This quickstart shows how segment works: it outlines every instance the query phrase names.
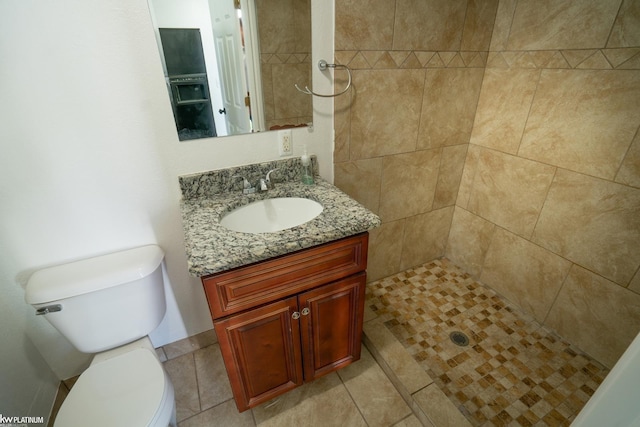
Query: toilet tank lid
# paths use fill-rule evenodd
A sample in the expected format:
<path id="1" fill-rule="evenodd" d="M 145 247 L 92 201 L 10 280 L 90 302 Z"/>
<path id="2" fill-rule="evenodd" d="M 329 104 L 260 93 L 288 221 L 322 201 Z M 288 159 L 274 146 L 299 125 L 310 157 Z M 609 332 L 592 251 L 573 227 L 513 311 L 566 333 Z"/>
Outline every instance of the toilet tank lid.
<path id="1" fill-rule="evenodd" d="M 28 304 L 39 304 L 51 302 L 119 285 L 145 277 L 155 271 L 162 261 L 164 254 L 161 248 L 155 244 L 135 248 L 81 260 L 38 270 L 31 276 L 26 286 L 25 300 Z"/>

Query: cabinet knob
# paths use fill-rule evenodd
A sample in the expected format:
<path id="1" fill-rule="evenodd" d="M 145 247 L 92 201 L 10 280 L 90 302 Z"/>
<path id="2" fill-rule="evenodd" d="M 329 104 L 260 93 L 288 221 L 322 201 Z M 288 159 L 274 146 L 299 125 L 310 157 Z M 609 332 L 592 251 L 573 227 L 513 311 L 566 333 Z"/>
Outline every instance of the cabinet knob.
<path id="1" fill-rule="evenodd" d="M 296 320 L 300 318 L 300 313 L 296 311 L 296 312 L 293 313 L 292 316 L 293 319 Z"/>
<path id="2" fill-rule="evenodd" d="M 310 309 L 306 307 L 302 309 L 301 314 L 305 316 L 309 314 L 310 313 Z"/>

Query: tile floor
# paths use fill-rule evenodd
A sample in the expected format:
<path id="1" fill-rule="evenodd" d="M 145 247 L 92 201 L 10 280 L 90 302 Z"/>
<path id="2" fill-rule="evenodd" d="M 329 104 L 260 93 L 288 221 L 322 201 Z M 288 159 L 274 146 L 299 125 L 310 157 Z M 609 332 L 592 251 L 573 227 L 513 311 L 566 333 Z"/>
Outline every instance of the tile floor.
<path id="1" fill-rule="evenodd" d="M 359 361 L 337 372 L 329 374 L 262 405 L 242 413 L 237 412 L 215 334 L 212 330 L 157 349 L 158 354 L 175 387 L 178 427 L 220 426 L 229 427 L 254 426 L 334 426 L 338 427 L 353 426 L 380 426 L 416 427 L 422 425 L 405 401 L 364 346 Z M 63 381 L 56 404 L 59 407 L 74 383 L 75 379 Z M 53 415 L 49 425 L 53 424 Z"/>
<path id="2" fill-rule="evenodd" d="M 491 290 L 478 283 L 446 259 L 441 259 L 368 284 L 362 356 L 360 361 L 243 413 L 237 413 L 214 331 L 209 331 L 156 349 L 176 389 L 177 418 L 180 427 L 215 426 L 411 426 L 452 427 L 471 426 L 494 426 L 569 425 L 608 372 L 604 367 L 515 309 Z M 464 332 L 469 338 L 469 344 L 463 348 L 451 342 L 449 335 L 453 330 Z M 62 383 L 57 404 L 61 404 L 74 381 L 69 380 Z"/>
<path id="3" fill-rule="evenodd" d="M 472 425 L 493 426 L 569 425 L 608 373 L 605 367 L 519 311 L 491 290 L 478 283 L 448 260 L 441 259 L 369 284 L 367 304 L 377 317 L 376 321 L 386 326 L 431 378 L 436 385 L 460 411 Z M 469 339 L 469 345 L 462 347 L 453 343 L 449 334 L 455 331 L 465 332 Z"/>
<path id="4" fill-rule="evenodd" d="M 190 346 L 199 347 L 198 343 L 183 342 L 182 344 L 165 346 L 160 352 L 161 357 L 167 356 L 164 366 L 172 380 L 176 393 L 177 418 L 179 427 L 222 426 L 352 426 L 419 426 L 420 423 L 404 400 L 367 350 L 363 347 L 361 360 L 335 373 L 329 374 L 262 405 L 238 414 L 232 395 L 219 347 L 213 334 L 200 334 L 199 339 L 209 339 L 213 342 L 192 352 Z M 189 352 L 181 354 L 181 349 Z"/>

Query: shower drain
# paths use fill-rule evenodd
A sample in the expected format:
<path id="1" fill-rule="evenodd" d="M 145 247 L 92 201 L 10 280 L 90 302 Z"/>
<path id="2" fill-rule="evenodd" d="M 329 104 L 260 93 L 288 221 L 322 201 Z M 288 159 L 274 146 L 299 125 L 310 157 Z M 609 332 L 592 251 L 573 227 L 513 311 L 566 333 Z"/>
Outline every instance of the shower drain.
<path id="1" fill-rule="evenodd" d="M 459 346 L 467 346 L 469 343 L 469 339 L 463 332 L 457 331 L 455 331 L 450 333 L 449 337 L 453 343 Z"/>

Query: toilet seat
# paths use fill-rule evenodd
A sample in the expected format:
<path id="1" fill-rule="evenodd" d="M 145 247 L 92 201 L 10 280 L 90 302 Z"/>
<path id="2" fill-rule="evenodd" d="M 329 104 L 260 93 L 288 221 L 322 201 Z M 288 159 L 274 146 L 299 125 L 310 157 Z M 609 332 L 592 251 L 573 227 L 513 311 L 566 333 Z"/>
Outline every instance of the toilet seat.
<path id="1" fill-rule="evenodd" d="M 62 405 L 55 421 L 55 427 L 84 427 L 88 425 L 95 427 L 127 425 L 132 427 L 165 426 L 169 424 L 173 410 L 174 393 L 173 388 L 155 354 L 144 348 L 139 348 L 114 357 L 94 363 L 80 376 Z"/>

